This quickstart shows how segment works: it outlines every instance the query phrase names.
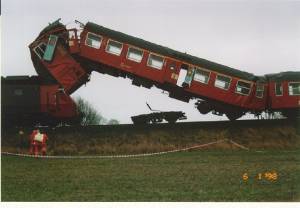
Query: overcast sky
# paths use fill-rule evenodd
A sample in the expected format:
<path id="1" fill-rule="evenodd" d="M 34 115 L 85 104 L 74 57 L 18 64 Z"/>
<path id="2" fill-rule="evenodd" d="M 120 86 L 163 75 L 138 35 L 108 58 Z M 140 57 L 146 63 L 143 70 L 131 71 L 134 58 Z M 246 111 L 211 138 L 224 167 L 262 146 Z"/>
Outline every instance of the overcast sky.
<path id="1" fill-rule="evenodd" d="M 48 23 L 60 18 L 67 27 L 72 27 L 75 19 L 85 23 L 89 21 L 156 43 L 184 52 L 222 64 L 259 75 L 290 70 L 300 71 L 300 1 L 210 1 L 188 0 L 123 0 L 118 1 L 110 0 L 25 0 L 2 0 L 2 63 L 1 74 L 5 76 L 12 75 L 36 75 L 35 71 L 31 61 L 28 46 Z M 93 72 L 91 81 L 74 93 L 72 97 L 80 96 L 87 100 L 107 118 L 114 118 L 124 123 L 131 122 L 130 116 L 149 112 L 145 104 L 147 101 L 153 108 L 167 111 L 172 110 L 185 111 L 190 120 L 218 120 L 222 118 L 210 114 L 205 116 L 201 115 L 194 107 L 194 101 L 186 103 L 172 99 L 155 88 L 150 89 L 141 88 L 131 85 L 131 80 L 120 78 L 116 78 Z"/>

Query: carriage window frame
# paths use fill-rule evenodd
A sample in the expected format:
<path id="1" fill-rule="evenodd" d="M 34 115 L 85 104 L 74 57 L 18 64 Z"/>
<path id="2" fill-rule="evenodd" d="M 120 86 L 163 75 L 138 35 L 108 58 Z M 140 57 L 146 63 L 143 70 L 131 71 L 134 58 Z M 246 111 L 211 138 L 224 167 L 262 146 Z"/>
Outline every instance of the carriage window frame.
<path id="1" fill-rule="evenodd" d="M 235 91 L 235 93 L 245 96 L 249 96 L 251 92 L 252 88 L 252 84 L 253 83 L 242 80 L 238 80 L 236 84 Z M 242 92 L 237 91 L 237 90 L 239 86 L 242 90 L 244 88 L 249 89 L 249 92 L 246 94 Z M 246 84 L 250 84 L 250 87 L 249 88 L 239 85 L 239 82 L 246 83 Z"/>
<path id="2" fill-rule="evenodd" d="M 257 83 L 256 88 L 255 96 L 258 98 L 263 98 L 264 97 L 265 85 L 262 83 Z M 261 96 L 258 96 L 258 92 L 262 93 L 261 94 Z M 259 91 L 259 86 L 262 86 L 262 90 L 260 89 Z"/>
<path id="3" fill-rule="evenodd" d="M 193 80 L 197 82 L 203 83 L 204 84 L 208 84 L 210 79 L 211 73 L 211 71 L 203 69 L 199 67 L 195 67 L 195 70 Z M 207 72 L 208 73 L 207 82 L 201 80 L 195 79 L 195 75 L 196 75 L 198 71 Z"/>
<path id="4" fill-rule="evenodd" d="M 282 82 L 275 82 L 274 85 L 275 85 L 274 90 L 275 92 L 275 96 L 283 96 L 283 86 Z M 280 84 L 280 90 L 281 94 L 278 94 L 277 91 L 277 84 Z"/>
<path id="5" fill-rule="evenodd" d="M 42 59 L 44 54 L 46 50 L 47 45 L 45 44 L 47 43 L 42 42 L 39 44 L 33 49 L 36 55 L 41 59 Z M 37 49 L 41 50 L 43 54 L 40 54 L 37 50 Z M 40 47 L 42 46 L 40 45 L 44 45 L 44 49 Z"/>
<path id="6" fill-rule="evenodd" d="M 300 94 L 300 90 L 298 94 L 290 94 L 290 84 L 299 84 L 300 87 L 300 82 L 289 82 L 288 85 L 288 90 L 289 96 L 299 96 Z"/>
<path id="7" fill-rule="evenodd" d="M 85 45 L 92 48 L 99 49 L 100 49 L 103 41 L 103 36 L 90 32 L 88 32 L 86 36 Z M 90 38 L 89 37 L 90 34 L 100 38 L 99 45 L 100 46 L 93 46 L 93 44 L 89 45 L 91 44 L 88 44 L 88 39 L 92 39 Z"/>
<path id="8" fill-rule="evenodd" d="M 121 43 L 121 42 L 110 39 L 109 39 L 106 45 L 106 47 L 105 51 L 108 53 L 113 54 L 119 56 L 120 56 L 123 50 L 123 43 Z M 121 46 L 120 53 L 118 53 L 111 51 L 108 49 L 109 45 L 111 42 L 115 42 L 116 43 L 121 44 Z"/>
<path id="9" fill-rule="evenodd" d="M 157 70 L 162 70 L 162 69 L 164 65 L 165 59 L 164 57 L 153 53 L 149 53 L 147 62 L 147 66 L 151 67 L 152 68 L 159 69 Z M 157 57 L 162 58 L 162 62 L 161 67 L 158 67 L 149 63 L 150 60 L 152 56 L 156 56 Z"/>
<path id="10" fill-rule="evenodd" d="M 220 74 L 217 74 L 215 79 L 214 86 L 217 88 L 222 89 L 228 91 L 230 88 L 231 83 L 232 79 L 232 77 Z M 220 86 L 217 86 L 216 83 L 218 79 L 218 77 L 225 77 L 230 79 L 228 86 L 228 88 L 224 88 Z"/>
<path id="11" fill-rule="evenodd" d="M 136 47 L 129 46 L 127 51 L 126 58 L 126 59 L 139 63 L 141 63 L 143 59 L 144 55 L 144 50 Z M 131 58 L 129 57 L 130 49 L 132 49 L 137 50 L 142 52 L 141 58 L 142 59 L 138 60 L 134 58 Z"/>

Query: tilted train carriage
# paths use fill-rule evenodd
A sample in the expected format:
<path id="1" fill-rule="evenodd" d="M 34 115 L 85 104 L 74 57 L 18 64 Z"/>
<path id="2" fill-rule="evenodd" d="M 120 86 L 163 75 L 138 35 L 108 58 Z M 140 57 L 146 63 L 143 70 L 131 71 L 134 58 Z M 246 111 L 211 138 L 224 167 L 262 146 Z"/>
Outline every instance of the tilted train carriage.
<path id="1" fill-rule="evenodd" d="M 78 55 L 84 58 L 82 65 L 86 68 L 104 73 L 111 73 L 121 76 L 127 76 L 133 79 L 133 83 L 137 85 L 141 85 L 149 88 L 154 85 L 159 88 L 168 91 L 170 97 L 188 102 L 192 98 L 199 98 L 205 101 L 198 102 L 198 109 L 203 112 L 215 111 L 221 114 L 225 113 L 229 118 L 234 119 L 240 117 L 246 112 L 260 112 L 265 109 L 266 103 L 266 97 L 264 91 L 262 96 L 256 96 L 257 82 L 258 78 L 252 74 L 238 70 L 202 59 L 183 53 L 131 36 L 88 22 L 85 26 L 80 38 L 80 47 Z M 177 86 L 179 74 L 182 70 L 186 70 L 187 74 L 184 82 L 182 86 Z M 258 88 L 264 90 L 265 86 L 259 85 Z M 92 61 L 94 65 L 84 64 Z"/>

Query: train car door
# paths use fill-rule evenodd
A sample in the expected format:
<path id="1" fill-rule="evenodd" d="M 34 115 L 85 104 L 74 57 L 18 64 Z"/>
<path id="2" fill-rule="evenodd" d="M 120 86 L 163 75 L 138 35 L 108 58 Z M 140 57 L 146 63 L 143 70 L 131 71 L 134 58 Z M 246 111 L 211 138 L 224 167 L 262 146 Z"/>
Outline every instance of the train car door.
<path id="1" fill-rule="evenodd" d="M 191 83 L 193 79 L 194 73 L 194 68 L 189 66 L 185 64 L 184 63 L 181 67 L 179 74 L 179 76 L 177 82 L 177 86 L 183 87 L 187 87 L 190 86 Z"/>
<path id="2" fill-rule="evenodd" d="M 77 30 L 75 29 L 72 29 L 68 30 L 69 34 L 69 38 L 68 40 L 70 53 L 79 53 L 80 51 L 79 38 L 78 40 Z"/>
<path id="3" fill-rule="evenodd" d="M 182 64 L 180 68 L 180 69 L 176 85 L 180 87 L 182 87 L 185 80 L 186 74 L 187 76 L 187 71 L 189 67 L 187 64 Z"/>
<path id="4" fill-rule="evenodd" d="M 186 74 L 183 84 L 184 87 L 188 87 L 190 86 L 193 79 L 195 69 L 194 71 L 194 67 L 189 67 Z"/>
<path id="5" fill-rule="evenodd" d="M 183 83 L 184 83 L 187 72 L 187 70 L 181 68 L 179 74 L 177 81 L 177 86 L 182 87 Z"/>

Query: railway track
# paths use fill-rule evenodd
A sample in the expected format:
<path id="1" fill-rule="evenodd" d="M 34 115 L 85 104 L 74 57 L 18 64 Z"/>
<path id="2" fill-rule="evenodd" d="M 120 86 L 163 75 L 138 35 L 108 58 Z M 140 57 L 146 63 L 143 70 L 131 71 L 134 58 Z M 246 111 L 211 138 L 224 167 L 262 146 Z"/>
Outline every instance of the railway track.
<path id="1" fill-rule="evenodd" d="M 240 127 L 255 128 L 269 127 L 292 126 L 296 128 L 300 131 L 300 122 L 298 121 L 286 119 L 276 119 L 272 120 L 248 120 L 226 121 L 207 121 L 189 122 L 167 123 L 148 124 L 140 125 L 129 124 L 107 125 L 99 125 L 77 126 L 64 126 L 53 128 L 45 127 L 41 127 L 48 131 L 69 132 L 75 131 L 80 132 L 98 132 L 98 131 L 102 132 L 117 131 L 117 132 L 122 131 L 132 131 L 144 129 L 142 130 L 157 130 L 161 129 L 161 130 L 184 129 L 202 129 L 200 128 L 211 129 L 219 128 L 228 129 L 232 129 Z"/>
<path id="2" fill-rule="evenodd" d="M 116 132 L 125 131 L 130 131 L 132 132 L 136 130 L 157 130 L 188 129 L 199 129 L 203 128 L 208 129 L 232 129 L 240 127 L 243 128 L 255 128 L 270 127 L 291 126 L 297 129 L 300 134 L 300 120 L 280 119 L 273 119 L 271 120 L 268 119 L 264 120 L 253 120 L 219 121 L 207 121 L 187 122 L 167 123 L 145 124 L 138 125 L 134 124 L 103 125 L 71 126 L 48 127 L 47 126 L 37 127 L 48 132 L 60 132 L 64 133 L 69 132 L 103 132 L 118 131 Z M 21 127 L 10 128 L 6 128 L 2 126 L 2 132 L 16 132 Z M 29 129 L 33 129 L 33 127 L 25 127 L 24 130 Z"/>

